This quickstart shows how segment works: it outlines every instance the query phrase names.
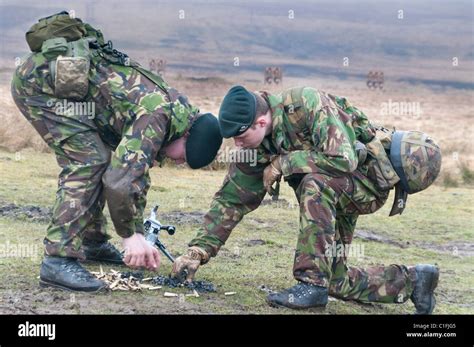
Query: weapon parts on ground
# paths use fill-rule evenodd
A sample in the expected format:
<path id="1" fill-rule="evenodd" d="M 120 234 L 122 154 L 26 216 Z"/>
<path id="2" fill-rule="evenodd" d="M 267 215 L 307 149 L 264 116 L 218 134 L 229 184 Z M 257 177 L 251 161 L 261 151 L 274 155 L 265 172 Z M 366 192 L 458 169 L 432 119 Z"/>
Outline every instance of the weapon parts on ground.
<path id="1" fill-rule="evenodd" d="M 182 274 L 179 278 L 171 278 L 160 275 L 155 277 L 143 278 L 143 272 L 138 271 L 136 272 L 121 273 L 113 270 L 109 273 L 104 273 L 101 267 L 100 272 L 93 272 L 94 275 L 108 284 L 111 290 L 125 290 L 138 291 L 142 289 L 146 289 L 155 290 L 165 286 L 173 288 L 182 287 L 193 290 L 193 293 L 202 292 L 215 292 L 216 288 L 211 282 L 203 281 L 197 281 L 187 282 L 182 279 L 186 277 L 186 273 Z M 172 262 L 176 261 L 164 244 L 159 240 L 161 230 L 165 230 L 169 235 L 173 235 L 176 231 L 175 226 L 169 225 L 162 225 L 157 218 L 158 204 L 151 210 L 150 217 L 144 220 L 145 237 L 146 241 L 156 247 Z M 142 282 L 150 281 L 150 284 L 143 284 Z"/>
<path id="2" fill-rule="evenodd" d="M 174 258 L 169 252 L 166 247 L 159 239 L 159 234 L 161 230 L 167 231 L 169 235 L 173 235 L 176 230 L 175 226 L 169 225 L 162 225 L 160 221 L 156 217 L 159 206 L 158 204 L 151 210 L 150 217 L 144 220 L 145 233 L 145 237 L 148 242 L 159 249 L 171 262 L 174 262 Z"/>

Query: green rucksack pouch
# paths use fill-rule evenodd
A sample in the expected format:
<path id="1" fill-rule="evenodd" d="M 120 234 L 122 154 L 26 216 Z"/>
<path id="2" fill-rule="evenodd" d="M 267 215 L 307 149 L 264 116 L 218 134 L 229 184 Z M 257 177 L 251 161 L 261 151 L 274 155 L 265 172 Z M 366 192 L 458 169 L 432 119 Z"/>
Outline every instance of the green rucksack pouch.
<path id="1" fill-rule="evenodd" d="M 88 91 L 88 79 L 90 64 L 90 57 L 89 42 L 87 38 L 83 38 L 75 41 L 68 42 L 63 38 L 52 38 L 43 42 L 41 52 L 49 62 L 49 66 L 52 84 L 54 85 L 54 95 L 59 98 L 63 98 L 76 100 L 80 100 L 84 98 Z"/>
<path id="2" fill-rule="evenodd" d="M 86 38 L 66 43 L 68 47 L 66 55 L 59 55 L 55 60 L 50 62 L 50 68 L 53 78 L 56 97 L 76 100 L 80 100 L 84 98 L 88 92 L 89 82 L 88 78 L 90 65 L 90 59 L 89 42 Z"/>
<path id="3" fill-rule="evenodd" d="M 376 187 L 382 191 L 391 190 L 400 180 L 400 179 L 393 167 L 387 154 L 382 140 L 375 136 L 374 139 L 365 145 L 367 149 L 367 159 L 364 164 L 366 165 L 367 173 L 367 177 L 374 183 Z"/>
<path id="4" fill-rule="evenodd" d="M 61 12 L 41 19 L 28 30 L 26 34 L 26 40 L 32 52 L 40 52 L 44 41 L 56 37 L 62 37 L 68 42 L 77 40 L 85 36 L 86 32 L 86 29 L 83 22 L 77 18 L 73 18 L 65 11 Z"/>
<path id="5" fill-rule="evenodd" d="M 62 98 L 68 98 L 79 100 L 86 96 L 88 89 L 88 76 L 91 59 L 104 59 L 113 64 L 128 66 L 135 69 L 152 81 L 167 94 L 169 88 L 165 81 L 160 76 L 142 68 L 139 64 L 129 59 L 127 55 L 114 49 L 111 41 L 106 42 L 101 31 L 82 21 L 78 18 L 71 17 L 68 12 L 64 11 L 41 19 L 26 32 L 26 40 L 31 50 L 35 53 L 41 53 L 49 62 L 51 76 L 55 89 L 55 96 Z"/>
<path id="6" fill-rule="evenodd" d="M 54 38 L 44 41 L 42 45 L 41 52 L 48 61 L 52 60 L 56 58 L 60 55 L 66 55 L 68 50 L 68 44 L 65 38 L 59 37 L 55 38 Z"/>

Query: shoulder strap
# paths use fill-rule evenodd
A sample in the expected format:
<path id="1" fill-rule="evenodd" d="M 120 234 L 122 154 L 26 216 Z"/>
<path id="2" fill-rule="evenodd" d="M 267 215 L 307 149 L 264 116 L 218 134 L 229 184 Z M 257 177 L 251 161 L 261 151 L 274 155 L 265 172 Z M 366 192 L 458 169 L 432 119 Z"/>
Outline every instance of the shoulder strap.
<path id="1" fill-rule="evenodd" d="M 291 111 L 296 112 L 300 107 L 301 109 L 304 105 L 302 94 L 305 87 L 295 87 L 297 88 L 292 88 L 283 92 L 282 96 L 283 104 L 286 113 L 287 112 Z"/>
<path id="2" fill-rule="evenodd" d="M 99 30 L 96 30 L 89 25 L 88 28 L 92 34 L 90 45 L 98 51 L 100 56 L 114 64 L 126 66 L 133 68 L 156 84 L 166 95 L 169 95 L 168 91 L 170 87 L 164 80 L 161 76 L 143 68 L 139 63 L 131 60 L 128 55 L 113 48 L 113 44 L 110 40 L 105 43 L 100 43 L 104 41 L 102 34 Z"/>
<path id="3" fill-rule="evenodd" d="M 145 69 L 139 65 L 137 64 L 132 64 L 131 66 L 139 72 L 149 79 L 159 87 L 167 94 L 168 94 L 169 85 L 166 83 L 162 77 L 158 75 L 153 73 L 150 71 Z"/>

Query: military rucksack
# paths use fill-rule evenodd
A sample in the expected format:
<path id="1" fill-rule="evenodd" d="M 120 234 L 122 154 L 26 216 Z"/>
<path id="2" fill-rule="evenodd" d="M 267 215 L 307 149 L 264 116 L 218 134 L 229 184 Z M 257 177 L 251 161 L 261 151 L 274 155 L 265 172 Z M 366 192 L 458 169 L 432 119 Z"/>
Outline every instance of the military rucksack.
<path id="1" fill-rule="evenodd" d="M 101 31 L 82 21 L 69 15 L 65 10 L 47 17 L 42 18 L 27 31 L 26 40 L 32 52 L 43 54 L 49 63 L 52 81 L 56 97 L 80 100 L 88 93 L 88 76 L 91 58 L 95 57 L 106 60 L 114 64 L 132 67 L 156 84 L 167 95 L 170 86 L 158 75 L 141 67 L 137 62 L 133 61 L 125 54 L 113 48 L 111 40 L 106 42 Z"/>
<path id="2" fill-rule="evenodd" d="M 52 38 L 63 37 L 67 42 L 78 40 L 86 35 L 86 29 L 84 23 L 79 19 L 71 17 L 65 10 L 61 12 L 47 17 L 42 18 L 27 31 L 26 36 L 26 40 L 32 52 L 40 52 L 43 42 Z"/>

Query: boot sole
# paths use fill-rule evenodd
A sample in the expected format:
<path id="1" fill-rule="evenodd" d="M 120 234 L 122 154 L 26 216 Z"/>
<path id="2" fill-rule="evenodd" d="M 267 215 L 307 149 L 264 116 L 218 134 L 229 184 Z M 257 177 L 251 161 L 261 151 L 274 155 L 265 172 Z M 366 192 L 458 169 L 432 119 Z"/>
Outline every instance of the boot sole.
<path id="1" fill-rule="evenodd" d="M 85 288 L 81 289 L 68 287 L 67 286 L 52 282 L 46 281 L 42 279 L 40 279 L 39 283 L 40 287 L 45 288 L 55 288 L 67 291 L 74 292 L 81 292 L 96 293 L 100 292 L 105 291 L 107 287 L 103 286 L 98 288 Z"/>
<path id="2" fill-rule="evenodd" d="M 328 305 L 327 304 L 323 305 L 317 305 L 305 307 L 296 306 L 292 306 L 288 305 L 288 306 L 275 303 L 266 299 L 267 304 L 272 307 L 277 308 L 287 308 L 299 310 L 303 310 L 315 308 L 324 308 Z"/>

